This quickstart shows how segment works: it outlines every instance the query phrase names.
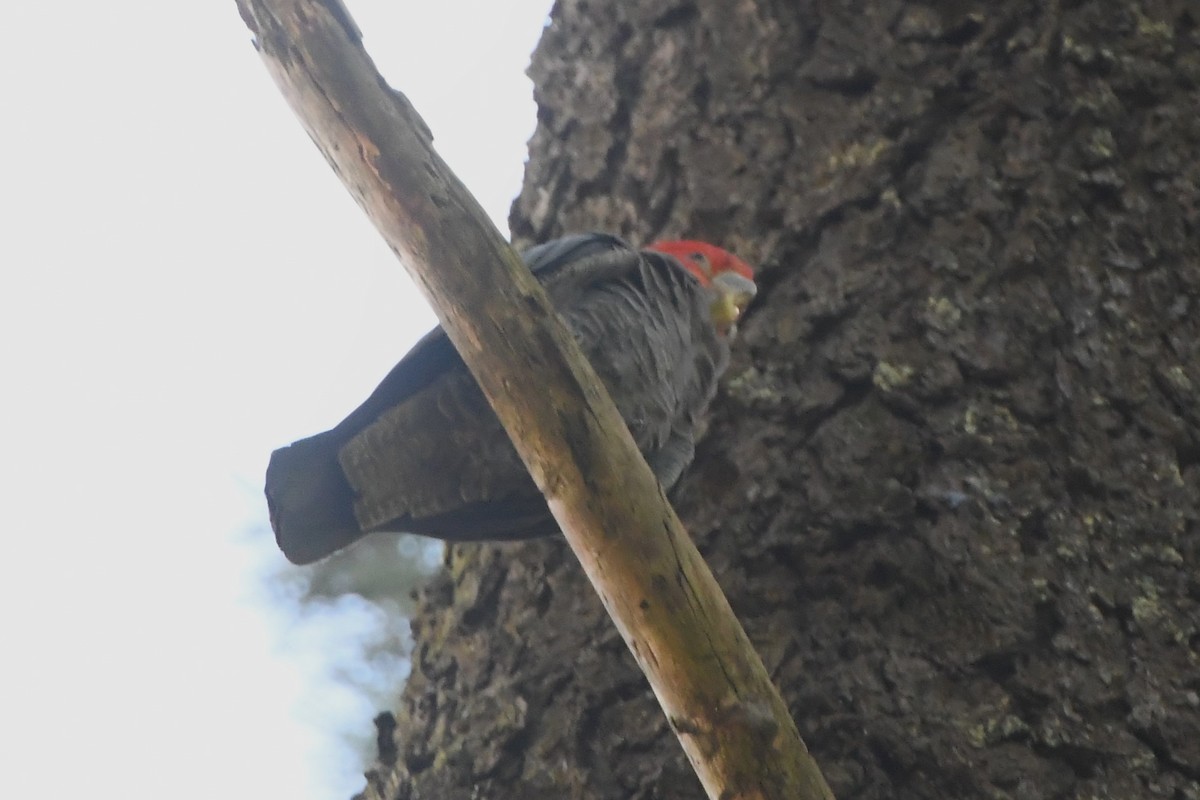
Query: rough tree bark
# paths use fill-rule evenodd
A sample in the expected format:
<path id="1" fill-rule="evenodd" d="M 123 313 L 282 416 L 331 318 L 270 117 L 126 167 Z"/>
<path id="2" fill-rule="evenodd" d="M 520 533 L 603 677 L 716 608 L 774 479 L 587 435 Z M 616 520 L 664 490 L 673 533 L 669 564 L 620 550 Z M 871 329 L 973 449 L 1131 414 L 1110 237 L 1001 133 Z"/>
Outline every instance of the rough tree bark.
<path id="1" fill-rule="evenodd" d="M 745 324 L 710 432 L 677 503 L 839 796 L 859 798 L 1200 798 L 1200 401 L 1200 37 L 1195 0 L 980 3 L 629 0 L 560 0 L 532 67 L 541 115 L 513 228 L 526 242 L 598 227 L 641 241 L 665 234 L 702 235 L 762 265 L 763 293 Z M 414 669 L 365 790 L 368 798 L 702 798 L 702 794 L 634 664 L 562 541 L 453 548 L 416 621 Z"/>

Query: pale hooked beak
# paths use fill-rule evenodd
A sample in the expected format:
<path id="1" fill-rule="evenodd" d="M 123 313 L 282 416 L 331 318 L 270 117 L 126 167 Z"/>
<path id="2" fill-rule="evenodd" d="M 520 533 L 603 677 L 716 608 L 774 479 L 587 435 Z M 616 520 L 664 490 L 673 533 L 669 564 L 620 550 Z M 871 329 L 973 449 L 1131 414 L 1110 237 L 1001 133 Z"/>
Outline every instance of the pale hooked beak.
<path id="1" fill-rule="evenodd" d="M 711 309 L 714 324 L 722 333 L 731 333 L 741 315 L 757 293 L 757 287 L 753 281 L 734 271 L 725 271 L 712 278 L 711 285 L 716 294 Z"/>

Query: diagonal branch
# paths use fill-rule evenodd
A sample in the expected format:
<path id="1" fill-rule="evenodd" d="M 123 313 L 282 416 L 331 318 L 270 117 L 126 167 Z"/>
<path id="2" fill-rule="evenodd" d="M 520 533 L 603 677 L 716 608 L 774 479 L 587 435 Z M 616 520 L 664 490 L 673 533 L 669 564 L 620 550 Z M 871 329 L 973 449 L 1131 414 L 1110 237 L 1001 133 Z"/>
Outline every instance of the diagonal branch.
<path id="1" fill-rule="evenodd" d="M 404 97 L 387 86 L 361 46 L 356 27 L 338 0 L 237 0 L 269 71 L 323 154 L 429 298 L 444 327 L 490 401 L 609 612 L 643 670 L 710 797 L 821 800 L 833 797 L 804 745 L 784 703 L 711 574 L 658 485 L 608 395 L 534 279 L 486 217 L 483 210 L 432 149 L 428 130 Z"/>

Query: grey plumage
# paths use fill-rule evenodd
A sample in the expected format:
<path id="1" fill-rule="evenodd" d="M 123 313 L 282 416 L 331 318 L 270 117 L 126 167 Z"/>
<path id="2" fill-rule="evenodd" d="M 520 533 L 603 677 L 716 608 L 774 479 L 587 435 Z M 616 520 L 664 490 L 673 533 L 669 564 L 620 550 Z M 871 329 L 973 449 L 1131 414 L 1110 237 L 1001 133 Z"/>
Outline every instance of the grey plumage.
<path id="1" fill-rule="evenodd" d="M 266 492 L 277 541 L 287 557 L 297 563 L 313 562 L 373 531 L 408 531 L 450 540 L 517 539 L 553 533 L 558 529 L 501 425 L 441 328 L 429 333 L 394 368 L 370 397 L 335 428 L 275 451 L 267 471 Z M 710 317 L 712 293 L 668 254 L 635 250 L 613 236 L 591 234 L 560 239 L 531 249 L 524 256 L 609 391 L 643 454 L 665 487 L 672 487 L 693 457 L 695 437 L 728 359 L 728 345 Z M 353 486 L 392 484 L 383 497 L 364 502 Z"/>

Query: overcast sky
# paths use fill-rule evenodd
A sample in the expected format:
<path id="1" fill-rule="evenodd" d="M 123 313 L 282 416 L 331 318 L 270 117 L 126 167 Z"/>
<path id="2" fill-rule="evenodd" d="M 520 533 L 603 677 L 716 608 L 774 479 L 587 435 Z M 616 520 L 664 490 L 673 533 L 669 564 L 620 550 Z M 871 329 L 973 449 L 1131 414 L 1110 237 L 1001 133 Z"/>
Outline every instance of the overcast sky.
<path id="1" fill-rule="evenodd" d="M 260 479 L 271 449 L 330 426 L 357 404 L 432 320 L 386 248 L 287 109 L 254 51 L 232 0 L 194 1 L 11 3 L 0 18 L 0 89 L 3 93 L 0 249 L 4 446 L 0 463 L 7 573 L 0 587 L 0 726 L 6 753 L 0 797 L 64 793 L 129 797 L 348 797 L 362 782 L 327 730 L 368 724 L 373 713 L 322 680 L 324 655 L 340 641 L 293 628 L 284 614 L 263 605 L 257 580 L 279 557 L 267 531 Z M 444 0 L 439 3 L 348 0 L 374 58 L 392 84 L 407 94 L 432 127 L 438 148 L 501 226 L 518 185 L 535 114 L 524 70 L 551 1 Z M 350 622 L 337 631 L 348 640 L 357 633 Z"/>

